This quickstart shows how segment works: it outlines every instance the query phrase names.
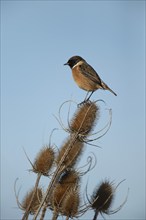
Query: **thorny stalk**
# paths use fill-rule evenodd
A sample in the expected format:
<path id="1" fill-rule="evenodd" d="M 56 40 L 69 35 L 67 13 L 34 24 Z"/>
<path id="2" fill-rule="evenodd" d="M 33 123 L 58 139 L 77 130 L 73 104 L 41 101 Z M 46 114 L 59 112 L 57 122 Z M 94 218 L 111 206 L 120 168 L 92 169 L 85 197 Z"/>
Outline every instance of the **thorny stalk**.
<path id="1" fill-rule="evenodd" d="M 38 186 L 41 176 L 41 174 L 38 174 L 35 185 L 32 197 L 31 198 L 30 202 L 26 210 L 22 219 L 23 220 L 27 219 L 29 215 L 30 209 L 32 203 L 37 190 Z"/>
<path id="2" fill-rule="evenodd" d="M 44 219 L 47 208 L 47 204 L 45 204 L 42 211 L 41 215 L 40 220 L 43 220 Z"/>

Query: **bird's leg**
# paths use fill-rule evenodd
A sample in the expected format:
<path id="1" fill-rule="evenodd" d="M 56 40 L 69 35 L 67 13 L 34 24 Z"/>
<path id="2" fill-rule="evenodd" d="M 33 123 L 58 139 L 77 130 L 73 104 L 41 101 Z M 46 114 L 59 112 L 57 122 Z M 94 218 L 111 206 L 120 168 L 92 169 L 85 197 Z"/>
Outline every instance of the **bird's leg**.
<path id="1" fill-rule="evenodd" d="M 88 102 L 94 91 L 92 91 L 90 95 L 89 94 L 89 98 L 88 96 L 89 92 L 90 91 L 88 91 L 85 98 L 83 102 L 79 103 L 78 106 L 79 106 L 87 102 Z M 88 98 L 87 98 L 87 97 L 88 97 Z"/>
<path id="2" fill-rule="evenodd" d="M 88 91 L 85 97 L 84 102 L 85 102 L 89 99 L 87 99 L 89 92 L 90 91 Z"/>
<path id="3" fill-rule="evenodd" d="M 93 90 L 87 99 L 87 96 L 89 92 L 88 92 L 84 101 L 86 102 L 89 101 L 89 100 L 94 92 Z"/>
<path id="4" fill-rule="evenodd" d="M 87 97 L 89 93 L 89 91 L 88 91 L 85 97 L 84 101 L 82 101 L 82 102 L 78 104 L 78 107 L 87 102 L 88 98 L 87 100 Z"/>

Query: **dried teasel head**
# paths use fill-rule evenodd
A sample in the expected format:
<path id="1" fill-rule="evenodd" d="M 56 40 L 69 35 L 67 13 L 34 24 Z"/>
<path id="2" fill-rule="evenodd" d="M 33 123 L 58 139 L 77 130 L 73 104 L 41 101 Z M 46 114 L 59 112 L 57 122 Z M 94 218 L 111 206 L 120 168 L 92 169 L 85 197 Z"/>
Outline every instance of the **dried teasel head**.
<path id="1" fill-rule="evenodd" d="M 36 191 L 34 188 L 28 192 L 24 198 L 21 205 L 22 210 L 26 211 L 29 205 L 30 205 L 29 212 L 30 214 L 34 215 L 36 212 L 39 206 L 43 196 L 42 190 L 41 188 L 37 188 Z M 33 196 L 33 201 L 32 199 Z M 31 206 L 30 204 L 31 202 Z"/>
<path id="2" fill-rule="evenodd" d="M 66 168 L 74 166 L 77 161 L 77 160 L 81 154 L 83 150 L 84 143 L 78 139 L 76 135 L 71 135 L 67 140 L 61 147 L 59 151 L 58 155 L 56 159 L 56 164 L 58 165 L 60 163 L 63 165 L 61 166 L 65 168 L 63 169 L 68 169 Z"/>
<path id="3" fill-rule="evenodd" d="M 95 122 L 99 116 L 99 108 L 95 102 L 87 102 L 82 105 L 81 105 L 75 114 L 70 124 L 70 130 L 71 134 L 73 132 L 80 134 L 82 136 L 87 136 L 92 130 L 95 124 Z"/>
<path id="4" fill-rule="evenodd" d="M 115 190 L 113 186 L 113 183 L 110 183 L 110 182 L 106 180 L 99 185 L 99 186 L 94 192 L 92 196 L 92 200 L 91 205 L 94 210 L 101 213 L 105 213 L 108 214 L 108 210 L 109 210 L 111 206 L 113 201 L 114 195 Z"/>
<path id="5" fill-rule="evenodd" d="M 77 184 L 79 182 L 80 178 L 79 174 L 76 170 L 72 169 L 67 169 L 69 170 L 66 170 L 61 174 L 59 179 L 58 182 L 62 185 L 68 185 L 72 186 L 73 184 L 73 186 Z"/>
<path id="6" fill-rule="evenodd" d="M 66 216 L 69 217 L 73 218 L 73 217 L 77 216 L 79 208 L 80 202 L 79 190 L 78 187 L 76 188 L 71 188 L 68 192 L 64 198 L 64 199 L 62 203 L 61 209 L 61 213 Z"/>
<path id="7" fill-rule="evenodd" d="M 36 158 L 33 165 L 33 171 L 37 173 L 39 173 L 43 175 L 48 175 L 49 172 L 53 164 L 55 158 L 55 154 L 53 148 L 51 147 L 46 146 L 42 148 L 36 157 Z"/>
<path id="8" fill-rule="evenodd" d="M 61 174 L 60 178 L 54 188 L 52 193 L 51 200 L 51 205 L 53 209 L 61 210 L 62 203 L 64 200 L 64 199 L 68 193 L 71 189 L 75 189 L 78 185 L 79 181 L 79 173 L 74 170 L 68 170 L 70 171 L 65 171 L 65 172 Z"/>

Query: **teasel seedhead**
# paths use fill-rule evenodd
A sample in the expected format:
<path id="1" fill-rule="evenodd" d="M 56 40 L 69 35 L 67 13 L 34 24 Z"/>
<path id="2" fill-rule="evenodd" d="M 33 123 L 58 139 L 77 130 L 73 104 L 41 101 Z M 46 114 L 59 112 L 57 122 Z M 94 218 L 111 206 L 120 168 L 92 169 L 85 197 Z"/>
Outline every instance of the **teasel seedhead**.
<path id="1" fill-rule="evenodd" d="M 84 104 L 80 105 L 75 114 L 72 120 L 71 119 L 70 128 L 70 132 L 73 133 L 77 133 L 81 136 L 86 136 L 91 132 L 94 127 L 95 123 L 99 117 L 99 106 L 94 102 L 85 102 Z"/>
<path id="2" fill-rule="evenodd" d="M 67 185 L 69 184 L 70 186 L 73 185 L 73 186 L 78 183 L 79 183 L 80 177 L 79 171 L 78 173 L 75 169 L 68 169 L 63 172 L 61 174 L 58 180 L 58 183 L 62 184 Z"/>
<path id="3" fill-rule="evenodd" d="M 82 153 L 84 145 L 85 144 L 81 141 L 80 140 L 77 136 L 78 135 L 72 134 L 74 135 L 71 135 L 61 147 L 59 150 L 59 151 L 58 155 L 56 159 L 56 163 L 57 165 L 61 163 L 61 166 L 65 168 L 63 169 L 66 169 L 70 167 L 73 167 L 76 163 L 79 157 Z"/>
<path id="4" fill-rule="evenodd" d="M 42 190 L 41 188 L 37 188 L 37 189 L 34 188 L 28 192 L 24 198 L 21 205 L 21 209 L 25 211 L 26 211 L 28 206 L 30 205 L 29 212 L 30 214 L 34 215 L 36 212 L 39 206 L 43 196 Z M 32 199 L 33 196 L 33 201 Z M 30 204 L 31 202 L 31 206 Z"/>
<path id="5" fill-rule="evenodd" d="M 70 190 L 72 189 L 76 189 L 76 188 L 79 184 L 79 180 L 80 180 L 78 171 L 73 170 L 68 170 L 61 174 L 61 175 L 58 181 L 54 187 L 51 197 L 51 207 L 59 212 L 61 211 L 62 203 Z"/>
<path id="6" fill-rule="evenodd" d="M 63 215 L 69 217 L 67 218 L 72 218 L 77 216 L 80 204 L 79 188 L 80 187 L 74 187 L 76 188 L 71 188 L 66 195 L 63 200 L 61 208 L 61 212 Z"/>
<path id="7" fill-rule="evenodd" d="M 120 211 L 127 201 L 128 198 L 129 188 L 128 189 L 127 194 L 124 200 L 116 209 L 112 210 L 111 208 L 115 195 L 116 190 L 119 186 L 119 185 L 125 181 L 125 179 L 124 179 L 115 186 L 114 186 L 113 182 L 106 180 L 102 182 L 101 183 L 98 188 L 94 191 L 90 202 L 88 196 L 87 198 L 91 208 L 94 209 L 95 213 L 93 220 L 96 220 L 99 213 L 103 216 L 103 214 L 111 215 L 116 213 L 119 211 Z"/>
<path id="8" fill-rule="evenodd" d="M 55 153 L 53 148 L 46 145 L 46 146 L 43 147 L 40 151 L 36 157 L 36 158 L 33 165 L 33 172 L 38 173 L 39 173 L 46 176 L 48 175 L 50 170 L 52 167 L 55 157 Z"/>
<path id="9" fill-rule="evenodd" d="M 96 211 L 101 213 L 105 213 L 108 214 L 108 210 L 109 210 L 111 206 L 113 201 L 114 195 L 115 190 L 113 186 L 113 183 L 110 182 L 106 180 L 104 181 L 103 181 L 93 193 L 92 198 L 91 207 Z"/>

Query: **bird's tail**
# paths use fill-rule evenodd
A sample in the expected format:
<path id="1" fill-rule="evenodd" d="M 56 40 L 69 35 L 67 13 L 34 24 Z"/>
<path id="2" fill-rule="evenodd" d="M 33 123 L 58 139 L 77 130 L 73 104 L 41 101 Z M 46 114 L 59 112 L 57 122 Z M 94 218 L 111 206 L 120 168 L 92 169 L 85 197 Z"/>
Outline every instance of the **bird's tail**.
<path id="1" fill-rule="evenodd" d="M 111 89 L 103 82 L 102 83 L 102 87 L 103 89 L 108 90 L 116 96 L 118 95 Z"/>

